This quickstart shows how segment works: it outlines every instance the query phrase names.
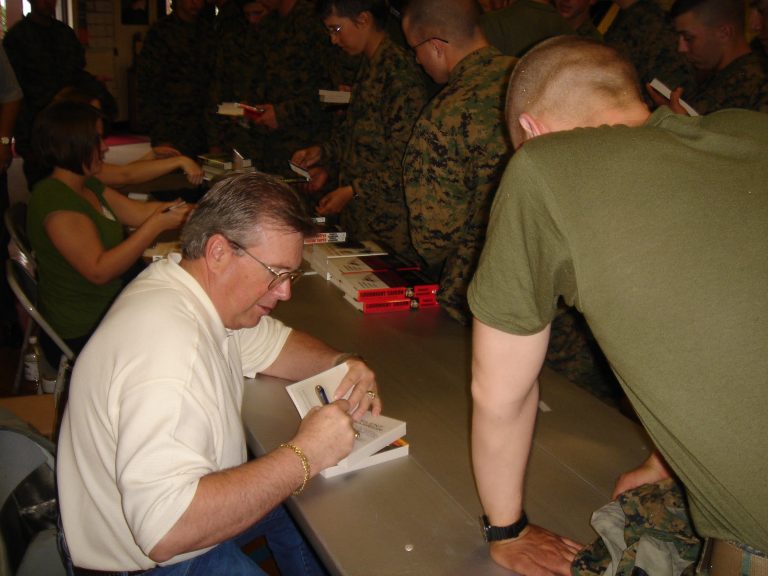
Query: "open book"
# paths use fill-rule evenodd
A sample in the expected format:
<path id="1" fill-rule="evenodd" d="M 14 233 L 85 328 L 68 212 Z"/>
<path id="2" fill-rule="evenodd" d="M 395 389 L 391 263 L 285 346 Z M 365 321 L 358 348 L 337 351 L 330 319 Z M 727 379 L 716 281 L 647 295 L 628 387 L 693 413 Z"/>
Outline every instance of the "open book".
<path id="1" fill-rule="evenodd" d="M 406 434 L 406 422 L 381 415 L 373 416 L 369 411 L 355 426 L 360 436 L 355 440 L 351 453 L 334 467 L 336 473 L 329 472 L 323 476 L 329 477 L 343 472 L 362 468 L 392 458 L 376 457 L 374 455 L 402 437 Z M 309 378 L 287 386 L 288 393 L 302 418 L 314 407 L 323 405 L 328 400 L 332 401 L 337 388 L 348 371 L 347 363 L 343 363 L 338 366 Z M 408 454 L 407 443 L 404 448 L 390 456 L 395 457 Z"/>

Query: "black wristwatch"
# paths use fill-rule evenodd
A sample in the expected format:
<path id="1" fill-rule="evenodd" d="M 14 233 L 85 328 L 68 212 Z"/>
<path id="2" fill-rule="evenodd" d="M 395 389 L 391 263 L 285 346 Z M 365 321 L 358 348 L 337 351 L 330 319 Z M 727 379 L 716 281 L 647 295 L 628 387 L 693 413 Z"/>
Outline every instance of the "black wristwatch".
<path id="1" fill-rule="evenodd" d="M 517 538 L 528 524 L 528 520 L 524 510 L 519 520 L 512 524 L 503 527 L 490 525 L 487 515 L 482 515 L 480 518 L 483 536 L 486 542 L 492 542 L 502 540 Z"/>

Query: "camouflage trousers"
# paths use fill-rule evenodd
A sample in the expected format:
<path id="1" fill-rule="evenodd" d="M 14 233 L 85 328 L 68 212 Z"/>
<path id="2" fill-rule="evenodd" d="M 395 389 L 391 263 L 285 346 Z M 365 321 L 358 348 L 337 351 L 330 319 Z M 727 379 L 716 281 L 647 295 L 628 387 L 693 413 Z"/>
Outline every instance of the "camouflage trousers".
<path id="1" fill-rule="evenodd" d="M 695 573 L 696 563 L 701 547 L 701 541 L 693 532 L 683 491 L 675 480 L 668 479 L 657 483 L 644 485 L 621 494 L 616 501 L 605 506 L 592 515 L 592 525 L 601 537 L 579 552 L 572 565 L 571 572 L 572 576 L 656 576 L 661 575 L 680 576 L 691 576 Z"/>

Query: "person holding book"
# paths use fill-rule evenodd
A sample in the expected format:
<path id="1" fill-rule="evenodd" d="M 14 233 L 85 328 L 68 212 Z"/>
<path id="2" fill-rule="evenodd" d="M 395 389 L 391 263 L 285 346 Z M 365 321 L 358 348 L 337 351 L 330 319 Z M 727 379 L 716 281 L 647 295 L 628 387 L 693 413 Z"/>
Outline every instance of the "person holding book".
<path id="1" fill-rule="evenodd" d="M 404 257 L 415 257 L 409 236 L 407 211 L 402 184 L 402 167 L 403 155 L 414 124 L 427 101 L 426 87 L 422 73 L 412 55 L 389 38 L 386 29 L 388 8 L 386 0 L 319 0 L 317 7 L 333 43 L 346 53 L 352 55 L 362 54 L 364 58 L 352 88 L 352 96 L 344 121 L 322 145 L 299 150 L 293 155 L 292 162 L 312 170 L 311 190 L 320 190 L 331 172 L 338 170 L 338 180 L 331 185 L 332 190 L 319 199 L 317 213 L 324 216 L 339 214 L 341 225 L 353 238 L 375 240 Z"/>
<path id="2" fill-rule="evenodd" d="M 759 57 L 751 51 L 746 38 L 746 8 L 743 0 L 677 0 L 670 9 L 670 16 L 679 39 L 678 51 L 684 55 L 697 72 L 697 83 L 692 93 L 683 95 L 680 90 L 674 90 L 669 105 L 678 112 L 685 113 L 677 101 L 681 97 L 699 113 L 704 114 L 727 108 L 744 108 L 768 113 L 768 78 Z M 654 94 L 654 101 L 658 104 L 666 104 L 666 99 Z"/>
<path id="3" fill-rule="evenodd" d="M 238 542 L 264 532 L 283 575 L 321 573 L 308 548 L 289 521 L 279 503 L 304 489 L 312 477 L 349 455 L 356 435 L 352 424 L 368 410 L 378 416 L 382 409 L 374 374 L 358 356 L 342 353 L 270 317 L 271 310 L 291 297 L 291 283 L 299 278 L 304 235 L 315 230 L 298 195 L 278 178 L 257 172 L 226 177 L 207 193 L 187 222 L 181 234 L 182 254 L 180 264 L 171 259 L 155 262 L 123 292 L 77 360 L 59 438 L 58 473 L 63 530 L 74 565 L 86 569 L 115 572 L 143 570 L 165 574 L 263 574 L 255 563 L 238 549 Z M 241 413 L 245 377 L 260 373 L 298 381 L 346 362 L 347 371 L 329 404 L 309 411 L 294 436 L 272 452 L 248 462 Z M 275 548 L 275 539 L 287 546 Z"/>
<path id="4" fill-rule="evenodd" d="M 768 300 L 768 239 L 764 233 L 768 209 L 768 115 L 746 110 L 727 110 L 696 118 L 681 117 L 664 106 L 651 113 L 642 98 L 633 67 L 611 47 L 581 38 L 564 37 L 543 42 L 521 59 L 513 73 L 507 95 L 507 121 L 517 150 L 505 173 L 494 203 L 485 247 L 468 295 L 474 317 L 472 385 L 472 460 L 494 561 L 521 574 L 568 574 L 579 544 L 528 523 L 523 510 L 524 480 L 538 409 L 538 377 L 559 295 L 582 310 L 657 450 L 638 468 L 619 477 L 612 496 L 677 475 L 685 490 L 695 531 L 712 543 L 712 576 L 768 570 L 768 440 L 761 427 L 768 402 L 765 384 Z M 595 174 L 594 157 L 612 169 Z M 737 567 L 734 572 L 722 568 L 724 561 Z"/>
<path id="5" fill-rule="evenodd" d="M 106 147 L 102 138 L 103 124 L 101 112 L 89 105 L 77 102 L 55 102 L 39 114 L 33 133 L 34 154 L 44 165 L 53 167 L 49 177 L 39 182 L 32 191 L 27 213 L 27 230 L 36 259 L 39 284 L 38 305 L 43 316 L 76 353 L 81 349 L 122 287 L 121 276 L 131 268 L 162 231 L 180 227 L 191 207 L 159 202 L 137 203 L 105 185 L 96 176 L 101 170 Z M 43 333 L 40 342 L 51 364 L 56 367 L 60 351 Z M 135 231 L 126 238 L 123 231 L 124 226 L 135 227 Z"/>

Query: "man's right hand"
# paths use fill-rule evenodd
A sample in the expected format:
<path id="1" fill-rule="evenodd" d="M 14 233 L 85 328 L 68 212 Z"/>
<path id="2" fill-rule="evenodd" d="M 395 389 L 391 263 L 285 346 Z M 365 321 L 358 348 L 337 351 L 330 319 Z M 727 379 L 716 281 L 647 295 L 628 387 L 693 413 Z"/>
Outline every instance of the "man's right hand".
<path id="1" fill-rule="evenodd" d="M 352 418 L 348 413 L 350 406 L 349 401 L 341 399 L 321 407 L 312 409 L 301 422 L 298 432 L 292 442 L 301 447 L 310 462 L 311 470 L 313 476 L 322 470 L 336 464 L 351 452 L 355 437 L 355 431 Z"/>
<path id="2" fill-rule="evenodd" d="M 577 542 L 555 534 L 535 525 L 529 525 L 520 537 L 515 539 L 492 542 L 490 546 L 490 553 L 493 560 L 500 565 L 517 573 L 521 576 L 569 576 L 571 564 L 576 554 L 583 547 Z"/>

